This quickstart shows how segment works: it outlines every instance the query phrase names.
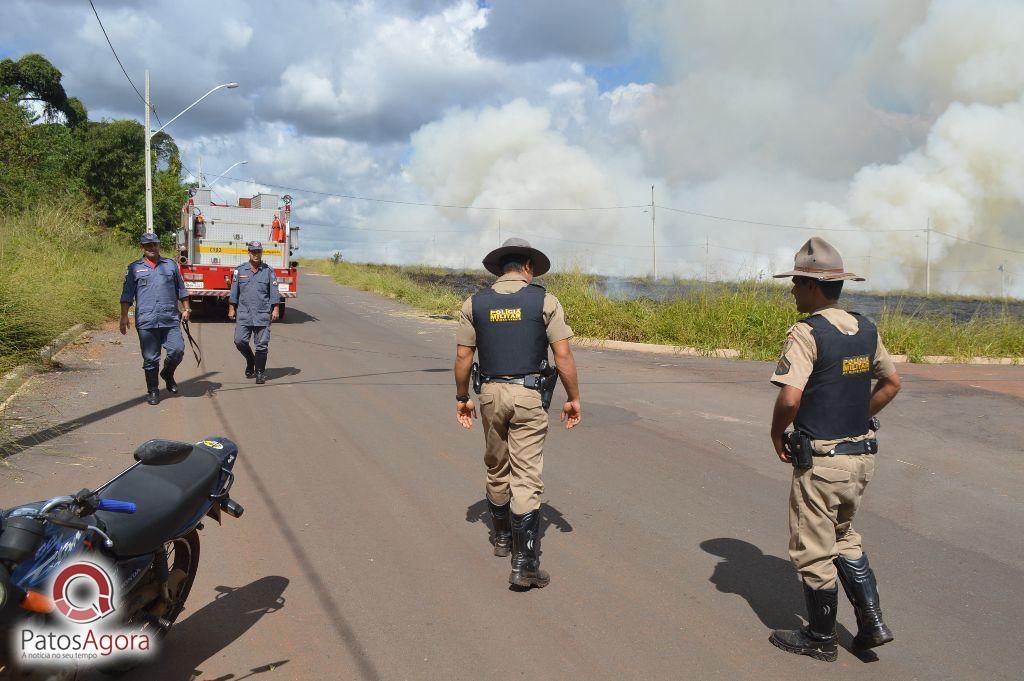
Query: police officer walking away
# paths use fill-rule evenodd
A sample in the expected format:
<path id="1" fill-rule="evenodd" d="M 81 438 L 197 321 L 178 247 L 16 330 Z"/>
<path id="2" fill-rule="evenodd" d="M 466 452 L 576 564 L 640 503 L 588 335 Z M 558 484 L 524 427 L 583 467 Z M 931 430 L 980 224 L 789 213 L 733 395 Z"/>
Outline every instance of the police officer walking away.
<path id="1" fill-rule="evenodd" d="M 456 336 L 457 356 L 454 369 L 457 395 L 456 419 L 468 430 L 478 413 L 468 393 L 474 350 L 479 354 L 480 390 L 479 399 L 485 437 L 486 496 L 495 529 L 494 556 L 512 555 L 509 583 L 519 587 L 545 587 L 549 582 L 549 575 L 539 567 L 539 530 L 544 441 L 548 430 L 548 414 L 537 385 L 550 347 L 568 398 L 560 417 L 569 430 L 580 423 L 582 415 L 576 365 L 568 342 L 574 333 L 567 324 L 560 302 L 532 279 L 550 269 L 550 259 L 523 239 L 511 238 L 483 259 L 484 268 L 499 277 L 493 285 L 467 299 L 462 308 Z"/>
<path id="2" fill-rule="evenodd" d="M 127 334 L 129 308 L 135 303 L 135 323 L 139 338 L 147 387 L 147 402 L 151 405 L 159 404 L 159 377 L 164 379 L 168 391 L 175 395 L 178 391 L 173 375 L 184 354 L 184 344 L 180 327 L 181 320 L 189 320 L 190 310 L 188 294 L 179 269 L 173 260 L 160 256 L 158 235 L 147 231 L 140 238 L 144 256 L 128 265 L 121 296 L 120 333 Z M 158 373 L 162 346 L 166 353 L 163 370 Z"/>
<path id="3" fill-rule="evenodd" d="M 237 319 L 234 335 L 234 343 L 246 360 L 245 377 L 250 378 L 255 376 L 257 384 L 265 384 L 265 371 L 270 339 L 270 323 L 278 319 L 281 299 L 277 276 L 273 268 L 262 262 L 263 247 L 260 241 L 248 242 L 249 261 L 238 266 L 235 270 L 231 285 L 229 303 L 229 319 Z M 255 354 L 249 342 L 251 336 L 255 345 Z"/>
<path id="4" fill-rule="evenodd" d="M 853 520 L 875 468 L 877 419 L 872 418 L 892 400 L 900 389 L 900 378 L 874 324 L 864 316 L 837 308 L 844 280 L 865 281 L 860 277 L 845 270 L 839 251 L 823 240 L 814 236 L 796 253 L 794 270 L 774 276 L 793 278 L 792 291 L 798 311 L 809 314 L 791 327 L 772 380 L 780 389 L 772 418 L 771 441 L 780 460 L 794 464 L 790 498 L 790 556 L 803 583 L 808 624 L 800 630 L 774 630 L 769 640 L 782 650 L 827 661 L 836 661 L 837 576 L 854 608 L 859 629 L 853 644 L 866 649 L 892 641 L 894 636 L 883 621 L 875 577 L 862 548 L 861 536 L 853 527 Z M 784 432 L 792 422 L 794 432 Z"/>

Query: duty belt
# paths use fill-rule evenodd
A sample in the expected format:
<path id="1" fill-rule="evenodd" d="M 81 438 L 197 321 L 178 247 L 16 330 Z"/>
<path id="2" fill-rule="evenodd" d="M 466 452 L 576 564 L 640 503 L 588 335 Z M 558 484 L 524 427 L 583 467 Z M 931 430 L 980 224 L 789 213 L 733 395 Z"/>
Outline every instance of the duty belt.
<path id="1" fill-rule="evenodd" d="M 876 454 L 878 451 L 878 440 L 873 438 L 854 442 L 844 442 L 834 445 L 829 451 L 822 453 L 814 451 L 812 456 L 858 455 L 865 454 Z"/>
<path id="2" fill-rule="evenodd" d="M 525 385 L 527 378 L 532 377 L 540 378 L 540 374 L 529 374 L 529 375 L 514 377 L 499 377 L 481 376 L 481 383 L 499 383 Z"/>

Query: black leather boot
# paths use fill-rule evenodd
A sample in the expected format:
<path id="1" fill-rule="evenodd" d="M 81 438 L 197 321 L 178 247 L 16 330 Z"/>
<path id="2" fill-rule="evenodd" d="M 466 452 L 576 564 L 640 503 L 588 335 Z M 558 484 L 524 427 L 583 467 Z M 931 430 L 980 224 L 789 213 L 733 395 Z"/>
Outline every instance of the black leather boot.
<path id="1" fill-rule="evenodd" d="M 510 512 L 510 501 L 500 506 L 493 504 L 488 497 L 487 502 L 491 515 L 494 528 L 494 535 L 493 539 L 494 551 L 494 556 L 505 557 L 510 555 L 512 542 L 512 536 Z"/>
<path id="2" fill-rule="evenodd" d="M 250 347 L 247 345 L 243 348 L 239 348 L 240 352 L 246 360 L 245 377 L 248 378 L 252 378 L 256 375 L 255 371 L 255 357 Z"/>
<path id="3" fill-rule="evenodd" d="M 267 352 L 255 352 L 255 375 L 257 384 L 264 384 L 266 379 L 265 376 L 265 371 L 267 359 Z"/>
<path id="4" fill-rule="evenodd" d="M 167 390 L 172 394 L 177 394 L 178 392 L 177 384 L 174 378 L 174 373 L 176 368 L 180 362 L 173 362 L 173 363 L 165 361 L 164 366 L 159 375 L 160 377 L 164 379 Z"/>
<path id="5" fill-rule="evenodd" d="M 147 403 L 151 405 L 156 405 L 160 402 L 159 393 L 159 382 L 158 369 L 154 368 L 154 369 L 145 370 L 145 375 L 147 387 Z"/>
<path id="6" fill-rule="evenodd" d="M 850 560 L 840 556 L 833 560 L 847 596 L 855 610 L 858 627 L 858 632 L 854 639 L 854 645 L 860 648 L 870 648 L 879 646 L 892 641 L 895 637 L 883 621 L 875 577 L 865 553 L 859 560 Z"/>
<path id="7" fill-rule="evenodd" d="M 770 637 L 770 642 L 778 648 L 795 654 L 806 655 L 819 660 L 831 662 L 837 660 L 837 637 L 835 631 L 838 587 L 826 590 L 813 590 L 804 583 L 804 591 L 809 623 L 805 627 L 795 630 L 774 630 Z"/>
<path id="8" fill-rule="evenodd" d="M 512 546 L 513 550 L 511 562 L 512 568 L 509 578 L 509 583 L 515 586 L 527 588 L 532 587 L 542 588 L 548 585 L 550 577 L 547 573 L 539 568 L 539 528 L 540 514 L 539 509 L 521 515 L 511 514 Z"/>

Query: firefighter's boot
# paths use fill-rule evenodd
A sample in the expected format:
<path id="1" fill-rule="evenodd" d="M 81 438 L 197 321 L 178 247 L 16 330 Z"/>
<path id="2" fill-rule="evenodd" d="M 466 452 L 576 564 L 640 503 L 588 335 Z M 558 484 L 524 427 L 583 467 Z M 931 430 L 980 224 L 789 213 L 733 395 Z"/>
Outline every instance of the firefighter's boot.
<path id="1" fill-rule="evenodd" d="M 159 375 L 164 379 L 167 390 L 172 394 L 177 394 L 178 392 L 177 384 L 174 378 L 174 373 L 180 361 L 176 362 L 173 362 L 165 360 L 164 366 Z"/>
<path id="2" fill-rule="evenodd" d="M 240 352 L 246 360 L 245 377 L 248 378 L 252 378 L 256 375 L 255 362 L 255 357 L 251 348 L 246 344 L 243 348 L 239 348 Z"/>
<path id="3" fill-rule="evenodd" d="M 267 352 L 256 352 L 254 357 L 255 359 L 255 370 L 256 384 L 264 384 L 266 379 L 265 375 L 265 371 L 267 359 Z"/>
<path id="4" fill-rule="evenodd" d="M 862 554 L 861 558 L 852 561 L 840 555 L 833 561 L 837 568 L 839 577 L 847 596 L 855 610 L 858 627 L 858 632 L 854 639 L 854 645 L 863 649 L 879 646 L 892 641 L 895 637 L 883 621 L 876 581 L 873 571 L 870 566 L 866 554 Z"/>
<path id="5" fill-rule="evenodd" d="M 509 577 L 509 584 L 524 588 L 535 587 L 542 588 L 548 585 L 551 577 L 539 567 L 539 529 L 540 513 L 538 509 L 522 515 L 511 513 L 512 549 L 512 556 L 511 560 L 512 570 Z"/>
<path id="6" fill-rule="evenodd" d="M 512 540 L 510 501 L 500 506 L 493 504 L 488 497 L 487 502 L 491 514 L 494 530 L 494 547 L 493 551 L 495 556 L 505 557 L 510 555 Z"/>
<path id="7" fill-rule="evenodd" d="M 145 375 L 147 387 L 147 403 L 151 405 L 155 405 L 159 404 L 159 380 L 158 369 L 154 368 L 145 370 Z"/>
<path id="8" fill-rule="evenodd" d="M 796 654 L 809 656 L 822 661 L 832 662 L 837 659 L 837 638 L 835 630 L 838 587 L 834 586 L 830 589 L 815 590 L 804 584 L 808 624 L 801 629 L 793 630 L 775 630 L 770 636 L 770 642 L 782 650 Z"/>

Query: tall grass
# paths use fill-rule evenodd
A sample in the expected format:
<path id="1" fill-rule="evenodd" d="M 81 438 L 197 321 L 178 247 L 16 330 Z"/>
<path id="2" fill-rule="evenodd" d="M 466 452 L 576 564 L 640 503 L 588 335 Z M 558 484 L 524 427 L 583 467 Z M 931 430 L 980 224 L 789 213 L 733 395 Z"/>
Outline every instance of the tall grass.
<path id="1" fill-rule="evenodd" d="M 138 256 L 138 251 L 111 234 L 90 226 L 90 217 L 86 209 L 73 206 L 40 206 L 14 215 L 0 216 L 0 376 L 21 363 L 36 360 L 38 350 L 62 332 L 78 323 L 97 324 L 118 315 L 121 282 L 127 263 Z"/>
<path id="2" fill-rule="evenodd" d="M 711 284 L 665 301 L 611 299 L 599 292 L 591 276 L 576 272 L 546 275 L 543 283 L 563 303 L 569 323 L 577 335 L 596 338 L 686 346 L 708 351 L 720 348 L 736 349 L 746 359 L 773 360 L 778 356 L 788 328 L 800 317 L 785 287 L 766 282 L 748 282 L 726 285 Z M 950 318 L 938 315 L 924 316 L 898 307 L 885 309 L 877 321 L 887 349 L 894 354 L 906 354 L 914 362 L 928 355 L 941 355 L 964 359 L 977 356 L 1024 357 L 1024 321 L 1006 314 L 994 317 L 976 317 L 964 323 L 954 323 Z M 447 285 L 423 281 L 427 275 L 444 276 L 444 270 L 344 263 L 333 264 L 328 261 L 310 261 L 305 264 L 345 285 L 386 295 L 433 314 L 456 314 L 464 298 Z"/>

